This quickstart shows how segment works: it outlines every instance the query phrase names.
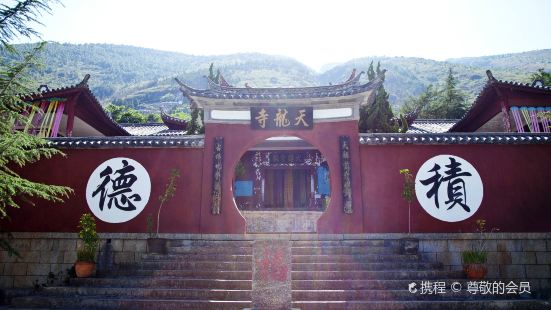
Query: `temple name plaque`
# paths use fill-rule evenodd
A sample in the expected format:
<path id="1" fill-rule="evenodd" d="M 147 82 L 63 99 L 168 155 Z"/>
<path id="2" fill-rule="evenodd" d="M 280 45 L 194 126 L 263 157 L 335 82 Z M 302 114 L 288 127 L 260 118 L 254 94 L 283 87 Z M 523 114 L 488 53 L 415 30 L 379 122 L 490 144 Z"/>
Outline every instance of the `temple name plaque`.
<path id="1" fill-rule="evenodd" d="M 251 119 L 251 128 L 258 130 L 309 130 L 313 128 L 313 107 L 284 107 L 250 107 Z"/>

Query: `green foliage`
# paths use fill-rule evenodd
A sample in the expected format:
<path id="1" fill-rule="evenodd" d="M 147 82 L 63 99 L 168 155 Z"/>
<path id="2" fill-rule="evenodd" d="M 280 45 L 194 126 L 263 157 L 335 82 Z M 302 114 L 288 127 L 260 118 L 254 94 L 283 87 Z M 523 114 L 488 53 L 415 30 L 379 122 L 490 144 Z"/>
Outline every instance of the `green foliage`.
<path id="1" fill-rule="evenodd" d="M 485 263 L 487 258 L 486 245 L 486 238 L 485 234 L 487 230 L 486 229 L 486 220 L 482 219 L 477 219 L 475 223 L 475 230 L 480 236 L 473 246 L 472 250 L 467 250 L 462 252 L 463 262 L 465 264 L 480 264 Z M 497 228 L 492 228 L 491 232 L 495 232 L 500 230 Z"/>
<path id="2" fill-rule="evenodd" d="M 177 168 L 173 168 L 170 173 L 167 184 L 166 183 L 165 191 L 158 197 L 160 204 L 158 211 L 157 218 L 157 234 L 159 233 L 160 223 L 160 215 L 163 205 L 169 200 L 174 197 L 176 190 L 177 186 L 176 188 L 177 180 L 178 180 L 180 176 L 180 172 Z"/>
<path id="3" fill-rule="evenodd" d="M 376 97 L 374 103 L 371 105 L 362 105 L 360 108 L 360 117 L 358 125 L 360 132 L 398 132 L 398 128 L 391 122 L 394 116 L 389 101 L 389 96 L 383 84 L 376 92 Z M 373 81 L 375 77 L 382 73 L 380 66 L 380 62 L 378 62 L 376 70 L 373 69 L 373 62 L 372 60 L 367 71 L 369 81 Z"/>
<path id="4" fill-rule="evenodd" d="M 482 264 L 486 262 L 487 258 L 487 252 L 483 252 L 472 250 L 468 250 L 470 251 L 463 251 L 462 253 L 463 263 L 466 264 Z"/>
<path id="5" fill-rule="evenodd" d="M 393 107 L 400 107 L 408 97 L 417 97 L 430 85 L 445 80 L 448 68 L 452 67 L 458 80 L 457 89 L 466 93 L 467 102 L 471 102 L 486 82 L 485 70 L 491 69 L 495 76 L 501 79 L 523 82 L 532 82 L 530 74 L 540 68 L 549 67 L 551 49 L 523 53 L 442 61 L 405 57 L 373 57 L 356 59 L 332 67 L 331 69 L 318 74 L 304 65 L 291 58 L 258 54 L 239 54 L 219 56 L 196 56 L 129 46 L 101 44 L 62 44 L 53 42 L 48 44 L 42 54 L 44 63 L 48 65 L 41 71 L 31 71 L 36 81 L 32 86 L 34 90 L 41 84 L 48 84 L 50 88 L 66 86 L 74 83 L 87 73 L 91 74 L 90 87 L 101 102 L 112 102 L 116 104 L 128 106 L 140 111 L 157 112 L 159 103 L 182 102 L 182 95 L 173 80 L 174 76 L 196 88 L 206 88 L 206 81 L 203 77 L 213 62 L 222 69 L 225 78 L 233 85 L 242 86 L 246 83 L 254 87 L 275 87 L 328 85 L 344 81 L 349 75 L 352 68 L 368 68 L 371 62 L 381 61 L 388 70 L 386 74 L 385 89 L 390 93 L 389 100 Z M 31 50 L 34 45 L 23 44 L 15 46 L 19 51 Z M 18 60 L 15 56 L 0 52 L 0 58 Z M 477 61 L 486 57 L 490 60 Z"/>
<path id="6" fill-rule="evenodd" d="M 180 173 L 178 169 L 174 168 L 175 169 L 172 169 L 169 177 L 168 182 L 166 185 L 165 190 L 158 198 L 161 203 L 164 203 L 170 199 L 175 195 L 177 179 L 180 177 Z"/>
<path id="7" fill-rule="evenodd" d="M 367 72 L 368 80 L 369 81 L 373 81 L 375 78 L 376 77 L 375 72 L 373 66 L 373 61 L 371 61 Z"/>
<path id="8" fill-rule="evenodd" d="M 399 172 L 404 177 L 403 184 L 402 196 L 407 203 L 408 201 L 408 205 L 412 203 L 415 196 L 415 183 L 412 175 L 409 169 L 400 169 Z"/>
<path id="9" fill-rule="evenodd" d="M 150 123 L 158 123 L 162 122 L 162 120 L 159 114 L 151 113 L 146 115 L 146 121 Z"/>
<path id="10" fill-rule="evenodd" d="M 112 119 L 118 123 L 145 123 L 149 118 L 136 110 L 128 107 L 116 105 L 110 103 L 104 107 L 105 111 L 110 114 Z"/>
<path id="11" fill-rule="evenodd" d="M 449 68 L 447 77 L 441 89 L 436 89 L 431 85 L 428 86 L 424 92 L 417 97 L 408 99 L 402 107 L 401 112 L 405 114 L 415 111 L 419 111 L 418 117 L 428 119 L 459 119 L 465 114 L 468 108 L 467 108 L 465 96 L 463 92 L 457 89 L 458 82 L 453 73 L 452 69 Z"/>
<path id="12" fill-rule="evenodd" d="M 4 121 L 0 122 L 0 220 L 8 215 L 8 207 L 20 208 L 19 202 L 23 201 L 33 204 L 31 198 L 37 198 L 54 202 L 61 202 L 73 191 L 68 187 L 49 185 L 35 182 L 21 177 L 15 169 L 45 158 L 50 158 L 56 155 L 63 155 L 60 151 L 49 147 L 45 139 L 30 135 L 26 132 L 13 130 L 14 124 L 29 125 L 31 121 L 24 111 L 32 106 L 21 100 L 20 94 L 30 92 L 30 78 L 27 71 L 38 66 L 36 57 L 44 48 L 45 42 L 38 44 L 28 52 L 18 53 L 9 45 L 9 41 L 17 36 L 28 36 L 36 35 L 36 31 L 24 24 L 30 21 L 35 21 L 42 11 L 49 12 L 48 1 L 18 1 L 12 8 L 5 5 L 0 6 L 0 53 L 7 55 L 13 55 L 18 57 L 18 61 L 4 58 L 0 58 L 0 114 Z"/>
<path id="13" fill-rule="evenodd" d="M 189 134 L 203 134 L 204 132 L 204 126 L 203 121 L 204 117 L 203 114 L 203 110 L 198 108 L 194 108 L 191 112 L 191 119 L 188 131 Z"/>
<path id="14" fill-rule="evenodd" d="M 543 68 L 539 68 L 535 74 L 534 72 L 531 76 L 531 77 L 534 81 L 537 80 L 542 81 L 545 87 L 546 86 L 551 86 L 551 73 L 544 71 L 544 69 Z"/>
<path id="15" fill-rule="evenodd" d="M 99 237 L 96 230 L 96 225 L 94 217 L 89 213 L 85 213 L 80 218 L 78 227 L 79 229 L 79 237 L 82 241 L 82 245 L 77 252 L 77 256 L 79 261 L 85 261 L 94 262 L 99 243 Z"/>
<path id="16" fill-rule="evenodd" d="M 33 24 L 43 25 L 38 18 L 42 16 L 43 13 L 50 13 L 51 10 L 48 3 L 48 0 L 19 0 L 14 3 L 12 7 L 5 4 L 0 5 L 0 41 L 2 48 L 13 52 L 14 50 L 9 42 L 14 39 L 21 36 L 29 38 L 34 37 L 40 37 L 39 33 L 28 25 Z"/>

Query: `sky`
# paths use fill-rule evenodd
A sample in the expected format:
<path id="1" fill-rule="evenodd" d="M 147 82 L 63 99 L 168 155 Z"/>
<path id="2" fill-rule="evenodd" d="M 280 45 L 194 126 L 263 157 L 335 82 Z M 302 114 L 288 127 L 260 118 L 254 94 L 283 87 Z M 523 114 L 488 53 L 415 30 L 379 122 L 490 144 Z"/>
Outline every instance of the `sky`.
<path id="1" fill-rule="evenodd" d="M 216 55 L 253 52 L 292 57 L 316 70 L 327 64 L 344 62 L 356 58 L 372 56 L 402 56 L 444 60 L 450 58 L 483 56 L 551 48 L 551 1 L 547 0 L 418 0 L 414 1 L 384 0 L 334 0 L 330 1 L 286 0 L 228 0 L 224 1 L 212 0 L 62 0 L 62 4 L 52 4 L 52 14 L 43 16 L 43 25 L 34 27 L 42 34 L 42 39 L 64 43 L 105 43 L 130 45 L 197 55 Z"/>

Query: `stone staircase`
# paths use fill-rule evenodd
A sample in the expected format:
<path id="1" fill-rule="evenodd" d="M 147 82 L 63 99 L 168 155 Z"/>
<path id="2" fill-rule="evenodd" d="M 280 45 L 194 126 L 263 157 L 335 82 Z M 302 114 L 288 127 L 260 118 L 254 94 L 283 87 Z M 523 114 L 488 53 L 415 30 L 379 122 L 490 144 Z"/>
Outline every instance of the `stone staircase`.
<path id="1" fill-rule="evenodd" d="M 313 309 L 379 309 L 383 310 L 406 309 L 551 309 L 551 304 L 545 302 L 525 299 L 506 299 L 501 296 L 473 294 L 466 291 L 467 284 L 462 271 L 445 271 L 439 264 L 423 262 L 418 255 L 398 255 L 399 246 L 398 240 L 342 240 L 338 241 L 292 241 L 292 293 L 293 307 L 304 310 Z M 445 294 L 421 294 L 421 281 L 446 282 Z M 460 282 L 463 289 L 455 294 L 449 287 L 453 282 Z M 408 284 L 416 282 L 417 293 L 411 293 L 408 289 Z"/>
<path id="2" fill-rule="evenodd" d="M 12 298 L 10 307 L 21 308 L 101 309 L 141 309 L 145 310 L 160 309 L 241 309 L 251 307 L 252 271 L 252 241 L 212 241 L 190 240 L 172 240 L 168 255 L 152 254 L 144 254 L 140 263 L 129 266 L 121 266 L 114 276 L 80 279 L 71 279 L 70 286 L 46 287 L 37 294 Z"/>
<path id="3" fill-rule="evenodd" d="M 422 261 L 418 255 L 398 255 L 398 240 L 296 240 L 291 242 L 292 264 L 291 270 L 293 307 L 304 310 L 313 309 L 420 309 L 551 309 L 550 302 L 518 298 L 514 299 L 493 295 L 473 295 L 466 291 L 467 283 L 462 272 L 444 270 L 439 264 Z M 242 309 L 251 307 L 253 241 L 172 240 L 168 255 L 144 254 L 140 263 L 129 266 L 123 266 L 112 276 L 83 279 L 72 279 L 69 286 L 47 287 L 38 293 L 27 296 L 13 297 L 10 308 L 116 309 Z M 420 294 L 422 281 L 445 282 L 445 294 Z M 450 284 L 455 281 L 461 283 L 463 289 L 456 293 L 451 292 Z M 408 284 L 416 282 L 417 293 L 409 293 Z"/>

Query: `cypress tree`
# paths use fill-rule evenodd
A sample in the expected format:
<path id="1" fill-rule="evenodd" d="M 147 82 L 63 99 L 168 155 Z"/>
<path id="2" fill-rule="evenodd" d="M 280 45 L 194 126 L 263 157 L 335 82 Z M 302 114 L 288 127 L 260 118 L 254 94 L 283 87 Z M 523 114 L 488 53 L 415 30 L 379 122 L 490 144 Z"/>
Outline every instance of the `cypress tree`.
<path id="1" fill-rule="evenodd" d="M 28 124 L 32 121 L 24 111 L 33 107 L 22 100 L 19 94 L 30 93 L 28 70 L 37 66 L 36 56 L 43 50 L 45 42 L 40 43 L 29 53 L 19 55 L 9 43 L 13 39 L 20 36 L 31 38 L 39 34 L 25 24 L 30 22 L 40 23 L 37 19 L 43 12 L 50 13 L 49 1 L 31 0 L 26 1 L 18 1 L 11 7 L 4 5 L 0 6 L 0 51 L 10 53 L 18 54 L 22 60 L 15 63 L 9 63 L 4 59 L 0 59 L 0 113 L 3 120 L 0 124 L 0 220 L 8 216 L 8 207 L 19 208 L 21 200 L 32 204 L 31 199 L 38 198 L 59 203 L 73 191 L 69 187 L 51 185 L 40 183 L 21 177 L 16 169 L 44 158 L 62 154 L 59 150 L 49 147 L 48 141 L 40 137 L 31 135 L 24 131 L 13 131 L 14 124 Z M 7 250 L 11 254 L 18 254 L 10 245 L 9 239 L 0 238 L 0 248 Z"/>

